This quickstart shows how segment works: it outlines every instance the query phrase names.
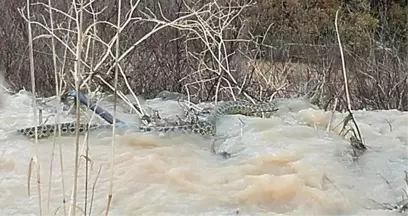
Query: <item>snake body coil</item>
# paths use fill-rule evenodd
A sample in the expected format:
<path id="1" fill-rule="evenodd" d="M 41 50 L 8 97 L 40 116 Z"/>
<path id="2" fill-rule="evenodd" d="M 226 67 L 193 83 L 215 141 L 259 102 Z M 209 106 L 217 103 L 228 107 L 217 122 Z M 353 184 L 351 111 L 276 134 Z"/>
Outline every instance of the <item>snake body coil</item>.
<path id="1" fill-rule="evenodd" d="M 133 129 L 137 128 L 140 132 L 158 132 L 165 133 L 172 132 L 193 133 L 203 135 L 209 135 L 213 136 L 216 135 L 216 123 L 220 116 L 239 114 L 249 116 L 257 116 L 262 113 L 267 112 L 273 112 L 277 110 L 273 103 L 264 103 L 254 104 L 243 101 L 229 101 L 221 103 L 214 108 L 207 120 L 198 120 L 190 124 L 175 126 L 164 127 L 138 126 L 132 124 L 128 124 L 116 118 L 117 125 L 115 126 L 124 128 Z M 78 96 L 81 102 L 89 107 L 93 111 L 109 123 L 109 125 L 95 124 L 88 124 L 62 123 L 60 124 L 61 134 L 63 136 L 70 136 L 75 135 L 76 127 L 79 127 L 79 133 L 84 134 L 90 131 L 94 131 L 100 129 L 112 129 L 113 116 L 108 112 L 94 104 L 88 104 L 86 97 L 82 94 L 71 93 L 74 97 Z M 54 135 L 57 128 L 57 124 L 49 124 L 45 125 L 37 126 L 38 136 L 39 139 L 46 138 Z M 27 137 L 31 138 L 35 137 L 35 127 L 27 127 L 29 128 L 19 129 L 18 132 Z"/>

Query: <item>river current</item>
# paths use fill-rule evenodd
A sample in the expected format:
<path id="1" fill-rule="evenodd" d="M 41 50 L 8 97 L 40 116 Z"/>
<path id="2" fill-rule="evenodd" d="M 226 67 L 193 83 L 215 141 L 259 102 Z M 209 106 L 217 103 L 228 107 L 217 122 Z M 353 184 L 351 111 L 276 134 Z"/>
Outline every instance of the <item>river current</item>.
<path id="1" fill-rule="evenodd" d="M 406 188 L 404 181 L 404 171 L 408 171 L 408 113 L 395 110 L 371 111 L 353 111 L 368 150 L 355 161 L 351 155 L 351 148 L 348 140 L 338 135 L 341 125 L 328 133 L 326 129 L 332 113 L 320 109 L 302 98 L 278 100 L 279 110 L 269 118 L 248 117 L 240 115 L 223 116 L 218 122 L 217 133 L 225 138 L 216 142 L 216 152 L 227 151 L 232 155 L 227 159 L 211 152 L 212 141 L 199 136 L 178 134 L 168 135 L 133 133 L 117 134 L 114 152 L 113 193 L 110 215 L 372 215 L 402 215 L 396 211 L 384 210 L 379 203 L 395 204 L 402 199 L 402 189 Z M 73 185 L 75 137 L 58 137 L 53 149 L 53 138 L 41 140 L 37 143 L 16 133 L 17 129 L 34 125 L 31 96 L 23 91 L 14 95 L 5 95 L 0 117 L 0 215 L 40 215 L 39 196 L 40 194 L 43 215 L 64 215 L 63 190 L 67 201 L 65 208 L 67 215 Z M 77 214 L 103 215 L 107 203 L 111 166 L 111 138 L 109 132 L 94 132 L 89 135 L 89 153 L 86 158 L 82 143 L 78 182 Z M 162 117 L 173 117 L 184 114 L 176 101 L 157 99 L 144 101 L 144 106 L 159 110 Z M 139 122 L 138 117 L 123 106 L 118 106 L 119 118 L 129 122 Z M 35 165 L 29 180 L 28 175 L 30 159 L 35 156 L 39 165 L 40 189 L 39 195 Z M 336 112 L 332 121 L 332 127 L 338 125 L 347 114 Z M 99 104 L 111 112 L 114 106 L 110 99 Z M 63 111 L 62 122 L 74 121 L 74 116 Z M 62 149 L 63 172 L 61 168 L 59 145 Z M 94 117 L 94 122 L 104 123 L 99 117 Z M 44 111 L 43 119 L 52 114 Z M 54 122 L 54 117 L 49 117 L 49 123 Z M 61 182 L 64 176 L 64 190 Z M 85 174 L 88 169 L 88 182 Z M 84 165 L 88 159 L 89 167 Z M 51 183 L 49 178 L 52 167 Z"/>

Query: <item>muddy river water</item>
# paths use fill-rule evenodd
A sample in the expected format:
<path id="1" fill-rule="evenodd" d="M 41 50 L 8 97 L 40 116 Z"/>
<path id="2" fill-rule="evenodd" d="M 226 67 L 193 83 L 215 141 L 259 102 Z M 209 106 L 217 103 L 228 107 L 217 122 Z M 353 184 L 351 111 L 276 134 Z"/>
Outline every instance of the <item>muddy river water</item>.
<path id="1" fill-rule="evenodd" d="M 231 158 L 227 159 L 210 152 L 212 141 L 195 135 L 164 135 L 135 133 L 117 134 L 114 154 L 113 198 L 109 215 L 373 215 L 402 215 L 397 212 L 382 209 L 378 203 L 395 203 L 401 200 L 404 183 L 404 171 L 408 169 L 408 113 L 394 110 L 382 111 L 354 111 L 355 116 L 368 149 L 357 161 L 353 160 L 349 142 L 338 134 L 340 127 L 329 133 L 325 130 L 332 114 L 319 109 L 303 99 L 289 99 L 278 101 L 279 110 L 269 118 L 259 118 L 236 115 L 222 117 L 218 123 L 218 134 L 227 138 L 217 143 L 216 150 L 231 152 Z M 53 138 L 40 140 L 38 144 L 16 133 L 16 129 L 34 125 L 31 100 L 27 93 L 4 96 L 5 102 L 0 114 L 0 215 L 40 215 L 39 196 L 41 195 L 41 210 L 44 215 L 64 215 L 63 199 L 68 200 L 65 207 L 67 215 L 73 185 L 75 137 L 57 137 L 53 156 Z M 89 167 L 85 167 L 86 157 L 81 157 L 80 162 L 78 183 L 77 214 L 103 215 L 108 198 L 111 156 L 111 136 L 102 132 L 94 132 L 89 135 Z M 146 105 L 159 111 L 163 118 L 183 114 L 176 101 L 146 100 Z M 40 195 L 35 168 L 29 181 L 28 174 L 30 159 L 36 155 L 40 167 Z M 122 120 L 138 122 L 137 115 L 128 113 L 125 108 L 119 108 L 119 116 Z M 334 127 L 345 117 L 345 113 L 336 113 L 333 120 Z M 74 121 L 73 115 L 63 115 L 61 122 Z M 100 104 L 111 111 L 113 104 L 107 101 Z M 61 168 L 59 145 L 62 149 L 63 172 Z M 51 183 L 49 179 L 51 163 L 52 167 Z M 81 148 L 81 154 L 85 155 L 85 148 Z M 28 180 L 31 188 L 28 195 Z M 88 170 L 88 182 L 86 178 L 86 170 Z M 44 112 L 44 118 L 50 113 Z M 98 118 L 95 122 L 104 122 Z"/>

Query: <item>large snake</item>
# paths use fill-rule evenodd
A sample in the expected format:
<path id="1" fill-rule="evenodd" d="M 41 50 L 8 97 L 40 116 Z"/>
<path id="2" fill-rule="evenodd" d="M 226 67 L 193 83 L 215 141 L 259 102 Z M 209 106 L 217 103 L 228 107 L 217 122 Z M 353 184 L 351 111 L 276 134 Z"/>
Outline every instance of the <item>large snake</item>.
<path id="1" fill-rule="evenodd" d="M 262 103 L 254 104 L 244 101 L 227 101 L 219 104 L 212 110 L 209 116 L 206 120 L 197 120 L 189 124 L 165 127 L 151 126 L 139 126 L 133 123 L 126 123 L 120 119 L 116 119 L 116 127 L 121 129 L 145 132 L 161 132 L 165 133 L 170 132 L 192 133 L 204 135 L 216 135 L 216 123 L 220 116 L 230 114 L 240 114 L 248 116 L 254 116 L 266 112 L 273 112 L 277 110 L 275 107 L 274 103 Z M 78 126 L 79 134 L 85 134 L 86 132 L 93 131 L 100 129 L 111 129 L 113 122 L 113 116 L 108 112 L 95 104 L 91 103 L 89 104 L 86 97 L 81 93 L 76 93 L 74 91 L 68 94 L 73 97 L 79 97 L 80 102 L 85 105 L 110 124 L 77 124 L 74 122 L 59 124 L 62 136 L 71 136 L 76 134 L 76 129 Z M 58 127 L 58 124 L 46 124 L 38 126 L 19 129 L 18 132 L 27 137 L 31 138 L 35 138 L 35 129 L 37 128 L 38 139 L 46 138 L 55 135 Z"/>

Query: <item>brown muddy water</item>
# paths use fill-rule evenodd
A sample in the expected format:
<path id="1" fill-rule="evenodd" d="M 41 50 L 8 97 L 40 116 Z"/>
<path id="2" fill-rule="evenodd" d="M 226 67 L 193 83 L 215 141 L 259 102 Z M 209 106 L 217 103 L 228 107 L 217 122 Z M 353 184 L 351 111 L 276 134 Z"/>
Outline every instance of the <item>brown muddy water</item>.
<path id="1" fill-rule="evenodd" d="M 378 203 L 395 203 L 400 200 L 404 186 L 404 170 L 408 170 L 408 114 L 394 110 L 384 111 L 354 111 L 368 149 L 357 161 L 353 161 L 349 142 L 335 133 L 341 128 L 327 134 L 326 128 L 330 118 L 330 112 L 324 112 L 301 98 L 279 101 L 280 110 L 270 118 L 266 119 L 236 115 L 222 117 L 218 123 L 218 134 L 228 138 L 217 142 L 217 151 L 227 151 L 233 154 L 228 160 L 210 152 L 212 141 L 198 136 L 145 134 L 135 132 L 117 135 L 114 157 L 113 194 L 110 215 L 396 215 L 402 215 L 395 211 L 383 210 Z M 62 176 L 64 177 L 65 198 L 67 202 L 66 214 L 72 193 L 75 137 L 61 137 L 56 140 L 62 147 L 63 173 L 60 166 L 59 146 L 55 146 L 53 162 L 51 162 L 53 151 L 53 139 L 40 140 L 38 144 L 16 133 L 16 129 L 34 125 L 30 95 L 24 92 L 14 95 L 4 96 L 5 102 L 0 115 L 0 215 L 39 215 L 39 196 L 35 170 L 30 182 L 31 188 L 28 196 L 28 173 L 30 158 L 37 154 L 40 167 L 40 183 L 42 214 L 47 215 L 64 215 Z M 107 200 L 109 188 L 111 153 L 111 139 L 108 132 L 94 132 L 89 135 L 89 161 L 88 171 L 89 181 L 85 181 L 85 157 L 81 157 L 78 182 L 78 214 L 103 215 Z M 182 112 L 176 101 L 146 100 L 148 106 L 159 110 L 163 117 L 173 117 Z M 139 118 L 121 108 L 119 118 L 126 121 L 137 122 Z M 336 113 L 333 125 L 337 125 L 346 114 Z M 62 121 L 73 121 L 73 116 L 65 114 Z M 112 102 L 101 102 L 102 106 L 112 109 Z M 87 182 L 87 203 L 85 207 L 85 186 Z M 50 164 L 52 164 L 52 178 L 49 184 Z M 81 147 L 81 154 L 85 155 L 85 148 Z M 44 113 L 45 118 L 50 113 Z"/>

